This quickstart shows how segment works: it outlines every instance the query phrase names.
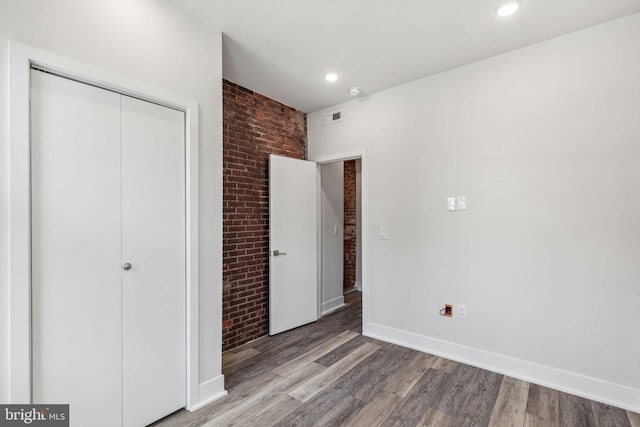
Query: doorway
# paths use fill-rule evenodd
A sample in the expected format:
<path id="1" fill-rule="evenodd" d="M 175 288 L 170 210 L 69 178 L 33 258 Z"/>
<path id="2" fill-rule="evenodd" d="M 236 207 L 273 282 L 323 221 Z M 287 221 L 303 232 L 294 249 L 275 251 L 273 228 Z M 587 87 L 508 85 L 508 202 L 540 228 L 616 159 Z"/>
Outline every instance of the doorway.
<path id="1" fill-rule="evenodd" d="M 362 171 L 360 158 L 327 162 L 319 165 L 321 178 L 321 226 L 320 239 L 321 253 L 320 314 L 325 315 L 345 305 L 345 300 L 350 293 L 362 291 L 362 253 L 361 212 L 362 200 L 361 193 Z"/>
<path id="2" fill-rule="evenodd" d="M 362 166 L 361 193 L 362 219 L 361 224 L 362 248 L 366 248 L 366 235 L 364 228 L 366 214 L 365 155 L 331 158 L 318 162 L 271 155 L 269 171 L 270 176 L 269 207 L 270 214 L 269 243 L 270 270 L 269 279 L 269 309 L 270 325 L 274 324 L 280 317 L 284 326 L 276 331 L 270 326 L 270 335 L 285 331 L 318 319 L 344 305 L 344 238 L 343 227 L 344 205 L 344 160 L 360 159 Z M 291 293 L 298 293 L 296 311 L 301 311 L 301 307 L 306 307 L 303 314 L 294 319 L 291 315 Z M 294 224 L 302 217 L 306 226 L 299 230 L 277 227 L 278 223 Z M 305 254 L 313 257 L 314 261 L 300 265 L 291 254 Z M 362 250 L 362 264 L 363 290 L 366 290 L 366 250 Z M 363 307 L 363 326 L 368 320 L 365 297 Z M 307 301 L 312 301 L 316 309 L 309 307 Z M 308 247 L 308 242 L 313 242 L 314 249 Z M 301 270 L 306 272 L 305 277 L 300 277 Z M 305 285 L 304 292 L 300 292 L 301 284 Z M 307 201 L 311 195 L 313 203 Z M 307 200 L 303 205 L 297 202 Z"/>

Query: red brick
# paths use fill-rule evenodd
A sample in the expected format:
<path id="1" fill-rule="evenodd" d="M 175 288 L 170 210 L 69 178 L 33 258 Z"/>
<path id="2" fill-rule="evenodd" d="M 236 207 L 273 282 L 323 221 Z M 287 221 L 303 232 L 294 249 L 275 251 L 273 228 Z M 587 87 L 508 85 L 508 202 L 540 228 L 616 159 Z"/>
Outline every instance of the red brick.
<path id="1" fill-rule="evenodd" d="M 223 84 L 223 284 L 223 350 L 228 350 L 268 333 L 268 155 L 273 154 L 302 159 L 306 158 L 306 115 L 252 91 L 225 80 Z"/>
<path id="2" fill-rule="evenodd" d="M 355 285 L 356 267 L 356 160 L 344 161 L 344 242 L 343 251 L 344 255 L 343 282 L 343 286 L 345 290 L 350 289 Z"/>

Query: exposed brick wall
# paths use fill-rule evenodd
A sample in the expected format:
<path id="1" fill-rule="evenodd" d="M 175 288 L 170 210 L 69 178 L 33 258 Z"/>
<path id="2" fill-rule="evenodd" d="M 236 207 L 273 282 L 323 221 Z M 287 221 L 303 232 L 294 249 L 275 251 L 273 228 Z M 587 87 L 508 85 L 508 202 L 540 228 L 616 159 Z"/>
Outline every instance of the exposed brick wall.
<path id="1" fill-rule="evenodd" d="M 268 155 L 273 154 L 302 159 L 306 158 L 306 114 L 298 111 L 233 83 L 223 80 L 223 351 L 268 334 L 268 242 L 269 238 L 268 217 Z"/>
<path id="2" fill-rule="evenodd" d="M 356 160 L 344 161 L 344 274 L 343 287 L 345 291 L 353 288 L 355 284 L 356 274 Z"/>

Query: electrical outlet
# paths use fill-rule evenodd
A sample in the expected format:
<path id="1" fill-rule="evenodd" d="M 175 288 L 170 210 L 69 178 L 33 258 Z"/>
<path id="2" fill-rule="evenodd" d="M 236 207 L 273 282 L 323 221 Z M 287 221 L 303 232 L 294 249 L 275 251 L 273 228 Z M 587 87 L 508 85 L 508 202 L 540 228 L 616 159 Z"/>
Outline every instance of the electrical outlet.
<path id="1" fill-rule="evenodd" d="M 458 304 L 456 307 L 457 318 L 465 320 L 467 319 L 466 305 L 462 305 Z"/>

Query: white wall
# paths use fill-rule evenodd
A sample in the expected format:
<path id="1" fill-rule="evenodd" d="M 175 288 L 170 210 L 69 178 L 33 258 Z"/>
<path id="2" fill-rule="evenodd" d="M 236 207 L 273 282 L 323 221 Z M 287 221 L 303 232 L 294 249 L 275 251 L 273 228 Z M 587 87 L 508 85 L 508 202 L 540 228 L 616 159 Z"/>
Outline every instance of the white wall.
<path id="1" fill-rule="evenodd" d="M 321 126 L 322 111 L 308 115 L 310 160 L 362 147 L 367 150 L 368 217 L 370 269 L 365 289 L 369 299 L 371 320 L 364 330 L 373 335 L 640 411 L 640 341 L 637 330 L 640 323 L 640 190 L 640 118 L 640 15 L 634 15 L 342 104 L 343 122 L 330 126 Z M 467 304 L 468 320 L 442 318 L 437 312 L 446 303 Z M 466 194 L 469 207 L 468 211 L 446 212 L 446 197 Z M 389 240 L 378 240 L 380 226 L 388 226 Z"/>
<path id="2" fill-rule="evenodd" d="M 163 0 L 113 0 L 108 2 L 96 0 L 59 0 L 52 2 L 33 0 L 0 0 L 0 40 L 11 39 L 147 83 L 181 95 L 191 97 L 199 103 L 200 181 L 200 380 L 205 390 L 212 395 L 219 391 L 221 372 L 221 208 L 222 170 L 221 33 L 207 26 L 170 2 Z M 0 259 L 6 259 L 6 248 L 0 247 Z M 0 295 L 5 292 L 7 284 L 3 283 Z M 7 182 L 3 174 L 2 189 Z"/>
<path id="3" fill-rule="evenodd" d="M 321 165 L 321 216 L 322 226 L 321 235 L 322 257 L 322 302 L 321 310 L 324 314 L 344 304 L 343 289 L 344 237 L 344 162 L 334 162 Z"/>
<path id="4" fill-rule="evenodd" d="M 0 387 L 0 402 L 9 402 L 9 391 L 9 352 L 3 349 L 9 349 L 9 325 L 10 305 L 8 255 L 9 240 L 8 229 L 9 214 L 7 201 L 9 196 L 9 169 L 8 120 L 8 104 L 2 100 L 0 106 L 0 350 Z M 8 51 L 6 43 L 0 43 L 0 100 L 8 99 Z"/>

